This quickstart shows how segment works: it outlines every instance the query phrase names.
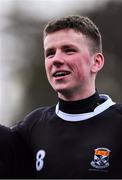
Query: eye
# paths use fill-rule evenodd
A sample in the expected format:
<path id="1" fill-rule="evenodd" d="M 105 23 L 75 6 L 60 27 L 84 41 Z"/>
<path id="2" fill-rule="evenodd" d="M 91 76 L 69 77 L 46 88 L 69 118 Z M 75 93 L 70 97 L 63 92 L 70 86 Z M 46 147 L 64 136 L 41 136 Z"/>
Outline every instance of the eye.
<path id="1" fill-rule="evenodd" d="M 55 50 L 51 49 L 49 50 L 47 50 L 45 54 L 45 57 L 50 58 L 52 58 L 55 54 Z"/>
<path id="2" fill-rule="evenodd" d="M 73 48 L 67 48 L 64 50 L 66 54 L 71 55 L 75 53 L 77 51 Z"/>

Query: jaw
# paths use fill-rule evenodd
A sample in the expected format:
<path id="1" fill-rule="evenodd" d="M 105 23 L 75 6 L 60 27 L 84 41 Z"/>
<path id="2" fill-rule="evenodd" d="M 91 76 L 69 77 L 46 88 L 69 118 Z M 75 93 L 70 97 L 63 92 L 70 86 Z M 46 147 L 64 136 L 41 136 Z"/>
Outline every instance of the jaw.
<path id="1" fill-rule="evenodd" d="M 59 98 L 64 100 L 67 101 L 75 101 L 84 99 L 88 97 L 89 97 L 95 93 L 95 89 L 90 90 L 92 91 L 87 91 L 83 92 L 82 89 L 80 92 L 70 91 L 66 90 L 58 91 L 58 96 Z"/>
<path id="2" fill-rule="evenodd" d="M 71 81 L 67 81 L 69 82 L 61 83 L 51 84 L 54 90 L 58 93 L 58 97 L 65 100 L 74 100 L 81 99 L 82 89 L 81 90 L 81 86 L 82 85 L 78 86 L 75 84 L 71 83 Z"/>
<path id="3" fill-rule="evenodd" d="M 68 75 L 63 77 L 59 77 L 55 78 L 51 76 L 48 76 L 48 80 L 53 88 L 58 94 L 58 97 L 65 100 L 70 101 L 78 100 L 83 99 L 91 95 L 95 92 L 95 86 L 93 82 L 94 82 L 93 79 L 89 80 L 84 79 L 80 80 L 79 81 L 79 76 L 78 78 L 74 76 L 71 74 Z"/>
<path id="4" fill-rule="evenodd" d="M 72 85 L 69 81 L 69 83 L 59 84 L 55 84 L 55 87 L 54 85 L 52 86 L 57 93 L 58 93 L 58 97 L 64 100 L 69 101 L 74 101 L 84 99 L 90 96 L 95 93 L 95 86 L 90 85 L 92 86 L 87 85 L 89 86 L 86 85 L 86 86 L 80 83 L 81 84 L 77 84 L 73 83 L 75 84 L 72 83 Z"/>

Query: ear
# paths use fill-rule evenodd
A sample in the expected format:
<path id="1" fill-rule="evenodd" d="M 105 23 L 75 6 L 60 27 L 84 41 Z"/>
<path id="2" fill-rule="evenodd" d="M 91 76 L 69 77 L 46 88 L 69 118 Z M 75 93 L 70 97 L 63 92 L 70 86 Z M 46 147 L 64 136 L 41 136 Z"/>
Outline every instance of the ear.
<path id="1" fill-rule="evenodd" d="M 104 57 L 102 53 L 96 53 L 93 57 L 93 62 L 91 70 L 92 73 L 96 73 L 101 70 L 104 65 Z"/>

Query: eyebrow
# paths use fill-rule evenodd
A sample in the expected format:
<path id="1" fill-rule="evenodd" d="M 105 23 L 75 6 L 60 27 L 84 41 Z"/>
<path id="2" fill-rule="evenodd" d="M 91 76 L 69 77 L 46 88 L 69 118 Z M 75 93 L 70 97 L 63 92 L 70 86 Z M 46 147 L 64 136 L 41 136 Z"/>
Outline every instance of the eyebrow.
<path id="1" fill-rule="evenodd" d="M 78 50 L 78 46 L 77 48 L 76 46 L 72 44 L 70 44 L 62 46 L 62 49 L 66 50 L 64 49 L 69 49 L 77 51 Z"/>
<path id="2" fill-rule="evenodd" d="M 76 47 L 72 44 L 65 44 L 67 45 L 62 45 L 61 48 L 74 48 Z M 53 50 L 56 48 L 54 47 L 50 47 L 52 48 L 48 48 L 44 51 L 46 51 L 50 50 L 48 51 Z"/>
<path id="3" fill-rule="evenodd" d="M 73 48 L 77 49 L 77 47 L 73 44 L 65 44 L 61 46 L 61 49 Z M 57 48 L 53 47 L 48 47 L 50 48 L 45 49 L 45 53 L 52 51 L 53 51 Z"/>

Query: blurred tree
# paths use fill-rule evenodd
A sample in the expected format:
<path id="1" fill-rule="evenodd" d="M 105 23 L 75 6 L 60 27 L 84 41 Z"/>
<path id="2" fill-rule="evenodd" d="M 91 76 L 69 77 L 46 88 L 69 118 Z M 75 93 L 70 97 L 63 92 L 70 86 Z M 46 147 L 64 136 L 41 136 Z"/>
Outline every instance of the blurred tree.
<path id="1" fill-rule="evenodd" d="M 98 77 L 97 82 L 98 87 L 102 93 L 103 92 L 107 93 L 112 96 L 114 100 L 119 102 L 122 101 L 122 92 L 121 94 L 122 84 L 121 74 L 122 60 L 121 62 L 122 56 L 122 52 L 121 48 L 122 42 L 122 34 L 121 36 L 122 29 L 122 25 L 121 21 L 122 17 L 122 1 L 108 1 L 108 3 L 104 7 L 100 9 L 96 9 L 96 10 L 87 14 L 92 19 L 93 19 L 100 29 L 102 35 L 103 41 L 103 50 L 105 57 L 105 65 L 103 70 Z"/>
<path id="2" fill-rule="evenodd" d="M 22 103 L 21 109 L 18 110 L 20 114 L 16 113 L 14 119 L 11 124 L 14 124 L 16 120 L 17 121 L 21 120 L 27 113 L 33 110 L 33 109 L 43 105 L 50 105 L 54 102 L 56 97 L 54 91 L 52 94 L 52 90 L 47 81 L 47 80 L 44 67 L 44 61 L 42 35 L 43 30 L 44 26 L 44 22 L 36 22 L 35 20 L 26 18 L 21 14 L 17 13 L 14 13 L 17 11 L 13 11 L 15 12 L 9 17 L 11 21 L 11 26 L 7 27 L 6 31 L 8 31 L 9 35 L 15 34 L 14 35 L 16 40 L 17 38 L 18 40 L 19 41 L 15 41 L 16 47 L 16 52 L 15 50 L 14 55 L 15 61 L 14 59 L 11 63 L 12 66 L 14 62 L 16 62 L 16 66 L 13 72 L 12 76 L 15 76 L 17 82 L 18 80 L 22 87 L 23 85 L 24 92 L 22 97 L 21 98 L 23 102 Z"/>

